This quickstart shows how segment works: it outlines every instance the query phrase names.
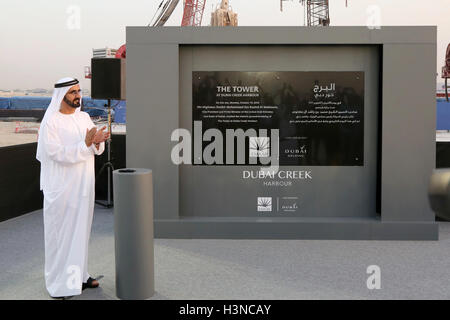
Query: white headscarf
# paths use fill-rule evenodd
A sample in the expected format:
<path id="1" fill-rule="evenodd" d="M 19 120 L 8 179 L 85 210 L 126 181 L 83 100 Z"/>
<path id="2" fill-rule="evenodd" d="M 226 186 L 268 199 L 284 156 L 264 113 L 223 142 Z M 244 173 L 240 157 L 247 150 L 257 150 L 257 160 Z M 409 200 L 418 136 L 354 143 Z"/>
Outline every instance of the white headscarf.
<path id="1" fill-rule="evenodd" d="M 51 101 L 47 108 L 43 118 L 40 125 L 39 132 L 40 133 L 54 113 L 58 112 L 60 108 L 62 100 L 70 88 L 78 83 L 66 86 L 54 89 Z M 46 169 L 48 161 L 48 156 L 45 154 L 41 135 L 39 133 L 38 138 L 38 142 L 36 155 L 36 159 L 41 162 L 41 191 L 44 185 L 44 181 L 46 174 Z M 75 78 L 66 77 L 57 81 L 56 84 L 59 84 L 76 80 Z M 75 109 L 75 112 L 80 112 L 81 107 Z M 82 97 L 80 92 L 80 106 L 82 102 Z"/>

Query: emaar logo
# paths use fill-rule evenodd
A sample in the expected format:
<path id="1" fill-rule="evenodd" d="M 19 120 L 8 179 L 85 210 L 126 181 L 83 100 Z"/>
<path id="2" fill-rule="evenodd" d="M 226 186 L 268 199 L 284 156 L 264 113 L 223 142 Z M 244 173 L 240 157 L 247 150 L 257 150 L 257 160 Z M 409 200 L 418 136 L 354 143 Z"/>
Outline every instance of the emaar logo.
<path id="1" fill-rule="evenodd" d="M 257 200 L 257 211 L 260 212 L 268 212 L 272 211 L 272 197 L 258 197 Z"/>
<path id="2" fill-rule="evenodd" d="M 252 157 L 269 157 L 270 155 L 270 138 L 268 137 L 250 137 L 249 140 L 249 156 Z"/>

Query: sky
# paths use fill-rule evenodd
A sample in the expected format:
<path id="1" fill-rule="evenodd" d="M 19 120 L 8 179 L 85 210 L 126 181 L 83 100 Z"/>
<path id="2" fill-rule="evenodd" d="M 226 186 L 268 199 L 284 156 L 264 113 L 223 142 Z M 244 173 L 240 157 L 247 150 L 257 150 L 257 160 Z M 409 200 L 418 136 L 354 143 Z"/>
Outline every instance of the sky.
<path id="1" fill-rule="evenodd" d="M 42 88 L 50 89 L 57 80 L 66 76 L 78 77 L 83 88 L 90 88 L 90 80 L 84 79 L 84 66 L 90 65 L 92 49 L 106 47 L 117 48 L 125 43 L 125 26 L 147 26 L 162 0 L 0 0 L 0 89 L 4 90 Z M 374 10 L 378 10 L 380 18 L 380 25 L 436 25 L 438 29 L 437 50 L 437 71 L 439 75 L 438 82 L 442 82 L 440 71 L 444 64 L 445 52 L 450 40 L 450 0 L 348 0 L 348 7 L 345 6 L 345 0 L 330 0 L 330 17 L 332 26 L 346 26 L 367 25 L 367 21 L 372 21 Z M 238 13 L 239 26 L 304 26 L 304 10 L 297 0 L 283 1 L 283 12 L 280 12 L 280 0 L 229 0 L 233 10 Z M 182 0 L 165 26 L 180 26 L 182 17 Z M 202 25 L 207 26 L 210 21 L 211 11 L 221 0 L 207 0 Z"/>

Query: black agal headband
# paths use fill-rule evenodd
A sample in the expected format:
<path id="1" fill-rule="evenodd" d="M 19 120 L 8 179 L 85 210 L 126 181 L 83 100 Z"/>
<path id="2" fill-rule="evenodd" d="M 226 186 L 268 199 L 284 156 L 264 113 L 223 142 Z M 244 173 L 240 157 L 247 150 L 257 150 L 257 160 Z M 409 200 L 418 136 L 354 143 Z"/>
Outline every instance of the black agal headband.
<path id="1" fill-rule="evenodd" d="M 63 87 L 72 86 L 77 84 L 80 82 L 76 79 L 68 81 L 67 82 L 59 83 L 58 83 L 54 85 L 55 88 L 59 88 Z"/>

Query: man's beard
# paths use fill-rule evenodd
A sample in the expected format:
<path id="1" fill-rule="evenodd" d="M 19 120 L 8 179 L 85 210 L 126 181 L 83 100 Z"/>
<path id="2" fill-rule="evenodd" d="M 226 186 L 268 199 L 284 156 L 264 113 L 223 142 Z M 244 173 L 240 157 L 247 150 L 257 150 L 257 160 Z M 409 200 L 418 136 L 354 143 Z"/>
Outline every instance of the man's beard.
<path id="1" fill-rule="evenodd" d="M 81 103 L 80 105 L 80 98 L 77 98 L 72 101 L 68 100 L 65 96 L 63 99 L 65 103 L 69 105 L 69 106 L 73 108 L 77 108 L 80 107 Z"/>

